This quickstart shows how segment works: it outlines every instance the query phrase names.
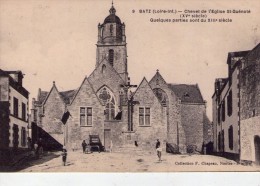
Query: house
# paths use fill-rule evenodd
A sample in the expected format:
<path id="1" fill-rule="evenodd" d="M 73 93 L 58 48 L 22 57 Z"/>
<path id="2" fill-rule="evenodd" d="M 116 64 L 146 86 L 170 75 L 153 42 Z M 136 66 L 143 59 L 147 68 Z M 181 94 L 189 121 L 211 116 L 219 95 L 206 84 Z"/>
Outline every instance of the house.
<path id="1" fill-rule="evenodd" d="M 213 125 L 214 151 L 223 156 L 242 161 L 259 162 L 259 137 L 260 133 L 259 128 L 260 121 L 259 116 L 260 89 L 259 80 L 259 59 L 260 45 L 258 44 L 255 48 L 249 51 L 229 52 L 227 61 L 228 67 L 228 78 L 218 78 L 215 82 L 215 90 L 212 97 L 213 109 Z"/>
<path id="2" fill-rule="evenodd" d="M 0 163 L 3 164 L 7 163 L 10 158 L 14 155 L 22 152 L 27 150 L 28 146 L 27 142 L 28 130 L 28 99 L 29 93 L 23 86 L 22 80 L 24 76 L 21 71 L 5 71 L 0 68 Z"/>

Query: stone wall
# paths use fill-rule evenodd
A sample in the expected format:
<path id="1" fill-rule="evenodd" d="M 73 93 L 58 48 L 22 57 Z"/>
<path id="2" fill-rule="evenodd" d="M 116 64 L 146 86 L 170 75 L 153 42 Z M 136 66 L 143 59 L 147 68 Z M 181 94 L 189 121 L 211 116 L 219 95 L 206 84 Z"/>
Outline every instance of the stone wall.
<path id="1" fill-rule="evenodd" d="M 167 140 L 168 142 L 176 145 L 179 143 L 180 152 L 185 153 L 186 151 L 186 137 L 184 131 L 184 129 L 181 122 L 180 108 L 180 104 L 177 97 L 174 93 L 169 87 L 168 85 L 158 71 L 156 74 L 149 83 L 152 89 L 159 88 L 163 90 L 167 95 L 168 99 L 168 104 L 167 102 L 168 107 L 166 111 L 167 115 L 166 117 L 167 121 Z M 179 139 L 177 139 L 177 136 L 179 136 Z M 178 130 L 178 135 L 177 133 Z"/>
<path id="2" fill-rule="evenodd" d="M 72 117 L 69 118 L 67 125 L 68 128 L 67 131 L 66 147 L 69 149 L 76 147 L 80 148 L 83 140 L 89 140 L 89 135 L 99 135 L 101 141 L 104 142 L 104 108 L 99 100 L 95 94 L 94 91 L 91 86 L 87 79 L 88 78 L 85 78 L 80 88 L 71 104 L 67 107 Z M 80 126 L 80 107 L 91 107 L 92 109 L 92 126 Z"/>
<path id="3" fill-rule="evenodd" d="M 199 104 L 182 104 L 181 107 L 181 123 L 182 123 L 185 134 L 186 140 L 186 145 L 196 145 L 198 151 L 201 151 L 202 146 L 204 138 L 203 134 L 204 130 L 204 117 L 203 117 L 206 111 L 205 105 Z"/>
<path id="4" fill-rule="evenodd" d="M 122 107 L 122 116 L 121 120 L 107 121 L 105 121 L 105 127 L 104 125 L 105 130 L 109 129 L 111 133 L 111 139 L 115 148 L 122 146 L 127 143 L 127 142 L 124 136 L 124 133 L 127 132 L 128 119 L 128 115 L 127 106 L 123 106 L 125 107 Z"/>
<path id="5" fill-rule="evenodd" d="M 260 136 L 260 118 L 259 116 L 257 117 L 253 117 L 248 119 L 242 120 L 241 121 L 240 125 L 241 135 L 240 139 L 241 147 L 241 152 L 240 159 L 242 160 L 255 161 L 255 149 L 254 138 L 256 135 Z"/>
<path id="6" fill-rule="evenodd" d="M 206 111 L 203 115 L 203 139 L 206 144 L 210 142 L 214 143 L 213 142 L 213 127 L 212 122 L 211 122 L 206 114 Z"/>
<path id="7" fill-rule="evenodd" d="M 43 130 L 42 134 L 39 134 L 41 138 L 41 135 L 44 135 L 42 137 L 46 138 L 42 140 L 48 145 L 48 143 L 52 143 L 52 138 L 61 144 L 63 144 L 63 125 L 61 121 L 61 119 L 65 110 L 65 104 L 62 99 L 55 85 L 54 85 L 51 90 L 47 99 L 41 108 L 43 117 L 42 116 L 42 121 L 39 127 Z M 49 137 L 46 137 L 46 133 L 50 135 Z"/>
<path id="8" fill-rule="evenodd" d="M 96 92 L 102 87 L 105 85 L 112 91 L 116 98 L 117 103 L 119 103 L 119 92 L 121 88 L 120 87 L 121 84 L 125 84 L 123 80 L 111 66 L 107 61 L 103 61 L 92 73 L 88 78 L 88 79 L 94 90 Z M 102 67 L 105 66 L 105 69 L 102 70 Z"/>
<path id="9" fill-rule="evenodd" d="M 127 56 L 126 50 L 126 46 L 120 46 L 112 45 L 114 46 L 109 45 L 111 46 L 98 46 L 97 49 L 97 64 L 101 63 L 102 59 L 106 58 L 107 61 L 108 59 L 108 53 L 110 49 L 113 49 L 114 51 L 114 60 L 113 65 L 114 69 L 118 72 L 124 81 L 126 81 L 127 80 L 125 74 L 126 76 L 127 70 L 127 64 L 126 60 Z"/>
<path id="10" fill-rule="evenodd" d="M 153 91 L 146 80 L 147 79 L 143 79 L 142 83 L 139 86 L 134 95 L 134 100 L 138 101 L 140 103 L 134 107 L 133 123 L 133 127 L 136 134 L 136 141 L 143 146 L 151 146 L 151 144 L 154 149 L 153 145 L 156 141 L 156 139 L 160 139 L 161 143 L 167 141 L 167 130 L 166 111 L 166 107 L 163 107 L 153 92 Z M 139 125 L 139 107 L 144 108 L 149 107 L 150 109 L 150 125 L 148 126 L 143 125 L 143 126 Z"/>
<path id="11" fill-rule="evenodd" d="M 246 119 L 252 117 L 259 116 L 260 114 L 260 62 L 260 46 L 259 44 L 256 48 L 251 51 L 250 52 L 243 62 L 241 72 L 240 79 L 241 85 L 240 83 L 241 89 L 241 120 Z"/>

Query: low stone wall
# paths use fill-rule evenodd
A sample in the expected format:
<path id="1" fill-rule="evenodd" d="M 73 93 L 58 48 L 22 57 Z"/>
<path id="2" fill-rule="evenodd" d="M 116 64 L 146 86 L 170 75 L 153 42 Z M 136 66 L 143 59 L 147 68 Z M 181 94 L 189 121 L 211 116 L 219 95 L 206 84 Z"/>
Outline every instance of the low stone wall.
<path id="1" fill-rule="evenodd" d="M 240 124 L 241 136 L 240 140 L 241 142 L 241 154 L 240 158 L 243 162 L 243 160 L 251 161 L 255 162 L 255 149 L 254 138 L 256 135 L 260 136 L 260 117 L 258 116 L 259 117 L 254 117 L 247 119 L 243 120 L 242 119 Z"/>

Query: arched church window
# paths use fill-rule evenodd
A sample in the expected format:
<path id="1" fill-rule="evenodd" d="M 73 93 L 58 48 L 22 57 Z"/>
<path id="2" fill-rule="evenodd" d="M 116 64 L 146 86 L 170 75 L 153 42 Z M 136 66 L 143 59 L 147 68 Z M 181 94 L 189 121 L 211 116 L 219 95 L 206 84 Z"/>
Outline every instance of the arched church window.
<path id="1" fill-rule="evenodd" d="M 109 62 L 113 67 L 114 57 L 114 50 L 110 49 L 109 52 Z"/>
<path id="2" fill-rule="evenodd" d="M 167 94 L 163 90 L 159 88 L 154 88 L 156 89 L 153 89 L 154 94 L 156 95 L 158 99 L 162 104 L 163 106 L 167 106 L 168 104 L 168 98 Z"/>
<path id="3" fill-rule="evenodd" d="M 102 73 L 105 73 L 106 67 L 106 65 L 103 65 L 102 68 Z"/>
<path id="4" fill-rule="evenodd" d="M 117 106 L 116 102 L 115 97 L 111 91 L 105 86 L 103 87 L 99 90 L 97 94 L 98 96 L 98 97 L 105 106 L 105 119 L 108 120 L 114 120 L 115 115 Z"/>

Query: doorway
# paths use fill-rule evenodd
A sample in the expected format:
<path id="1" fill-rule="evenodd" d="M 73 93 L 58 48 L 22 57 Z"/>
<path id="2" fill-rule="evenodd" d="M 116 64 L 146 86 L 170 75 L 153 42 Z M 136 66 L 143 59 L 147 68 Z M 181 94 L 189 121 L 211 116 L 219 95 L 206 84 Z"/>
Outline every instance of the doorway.
<path id="1" fill-rule="evenodd" d="M 260 137 L 259 136 L 255 136 L 254 138 L 255 152 L 255 163 L 258 165 L 260 165 Z"/>
<path id="2" fill-rule="evenodd" d="M 111 136 L 111 130 L 109 129 L 105 129 L 104 132 L 104 145 L 106 150 L 110 150 Z"/>

